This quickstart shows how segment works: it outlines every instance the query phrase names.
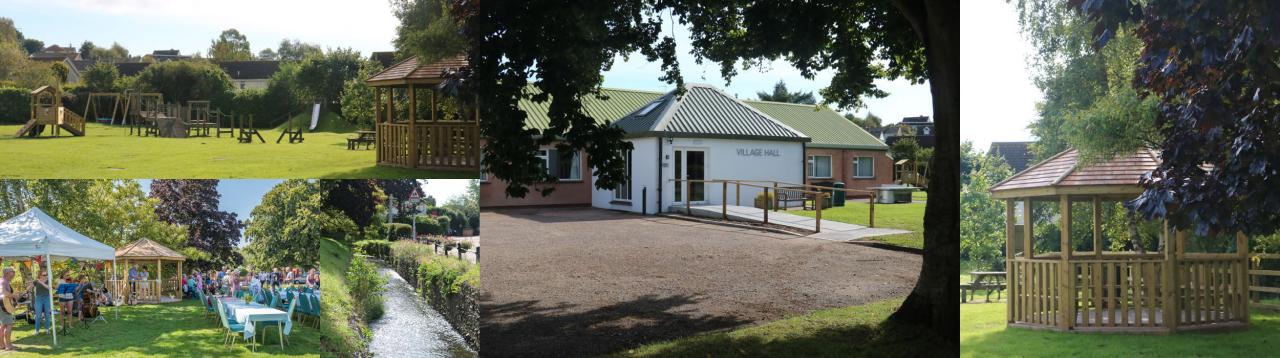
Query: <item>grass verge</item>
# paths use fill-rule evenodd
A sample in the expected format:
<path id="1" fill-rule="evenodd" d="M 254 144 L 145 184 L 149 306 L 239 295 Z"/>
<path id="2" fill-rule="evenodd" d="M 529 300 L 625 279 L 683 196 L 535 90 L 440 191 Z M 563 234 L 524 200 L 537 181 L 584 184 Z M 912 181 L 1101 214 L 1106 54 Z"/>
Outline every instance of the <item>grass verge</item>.
<path id="1" fill-rule="evenodd" d="M 1280 335 L 1280 313 L 1256 310 L 1251 315 L 1251 326 L 1248 330 L 1231 332 L 1199 333 L 1193 332 L 1159 335 L 1091 334 L 1026 330 L 1006 327 L 1006 304 L 1002 303 L 960 305 L 960 357 L 990 357 L 1009 356 L 1032 357 L 1144 357 L 1194 357 L 1198 356 L 1249 357 L 1274 356 L 1273 346 Z"/>
<path id="2" fill-rule="evenodd" d="M 824 310 L 727 332 L 714 333 L 643 345 L 637 348 L 613 354 L 609 357 L 693 357 L 757 356 L 780 357 L 870 357 L 897 356 L 954 356 L 954 352 L 931 351 L 946 346 L 931 337 L 922 337 L 919 330 L 886 321 L 902 301 L 896 299 L 876 302 L 864 305 Z"/>
<path id="3" fill-rule="evenodd" d="M 178 303 L 129 306 L 120 309 L 117 319 L 113 307 L 102 310 L 107 322 L 99 322 L 87 327 L 80 325 L 68 332 L 59 328 L 58 347 L 51 349 L 52 337 L 47 334 L 34 335 L 33 326 L 25 323 L 18 324 L 13 335 L 15 343 L 21 350 L 4 354 L 5 357 L 206 357 L 318 357 L 321 338 L 316 329 L 295 322 L 284 350 L 279 347 L 279 334 L 274 327 L 260 327 L 260 333 L 267 341 L 253 353 L 245 343 L 223 346 L 223 328 L 213 318 L 206 318 L 204 310 L 196 300 L 189 299 Z"/>
<path id="4" fill-rule="evenodd" d="M 923 249 L 923 224 L 925 205 L 924 201 L 902 204 L 881 204 L 875 206 L 876 228 L 891 228 L 908 230 L 912 233 L 878 236 L 870 237 L 869 239 L 893 245 L 919 249 Z M 865 226 L 869 224 L 869 214 L 870 206 L 864 198 L 856 201 L 847 201 L 844 207 L 828 208 L 823 210 L 823 219 Z M 810 217 L 816 217 L 816 211 L 791 210 L 787 213 Z"/>
<path id="5" fill-rule="evenodd" d="M 127 127 L 91 123 L 86 125 L 86 137 L 65 136 L 54 138 L 13 138 L 19 125 L 0 125 L 0 165 L 0 178 L 57 178 L 76 179 L 109 178 L 129 179 L 136 178 L 369 178 L 476 178 L 474 172 L 414 170 L 376 165 L 376 150 L 346 150 L 346 140 L 352 134 L 321 132 L 306 133 L 304 142 L 296 144 L 274 143 L 281 132 L 273 129 L 260 132 L 266 143 L 241 144 L 229 137 L 171 138 L 139 137 L 130 135 Z"/>
<path id="6" fill-rule="evenodd" d="M 354 323 L 361 326 L 361 330 L 368 331 L 355 312 L 349 290 L 345 281 L 345 273 L 353 255 L 350 250 L 333 239 L 325 238 L 320 241 L 321 279 L 325 286 L 322 292 L 322 318 L 321 322 L 322 348 L 326 357 L 350 357 L 356 352 L 363 351 L 365 346 L 365 337 L 350 325 Z"/>

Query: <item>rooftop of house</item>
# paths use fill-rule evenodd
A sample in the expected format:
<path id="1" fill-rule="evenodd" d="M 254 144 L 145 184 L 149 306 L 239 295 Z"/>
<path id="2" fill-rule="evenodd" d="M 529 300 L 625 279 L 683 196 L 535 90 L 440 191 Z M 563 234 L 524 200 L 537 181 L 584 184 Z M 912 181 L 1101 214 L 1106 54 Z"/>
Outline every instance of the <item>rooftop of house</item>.
<path id="1" fill-rule="evenodd" d="M 268 79 L 279 70 L 280 65 L 280 61 L 260 60 L 252 60 L 250 61 L 226 61 L 218 62 L 218 65 L 234 80 L 243 80 Z"/>
<path id="2" fill-rule="evenodd" d="M 1026 169 L 1034 160 L 1034 154 L 1030 151 L 1029 146 L 1032 142 L 1027 142 L 992 142 L 988 154 L 996 156 L 1001 156 L 1009 165 L 1015 174 Z"/>

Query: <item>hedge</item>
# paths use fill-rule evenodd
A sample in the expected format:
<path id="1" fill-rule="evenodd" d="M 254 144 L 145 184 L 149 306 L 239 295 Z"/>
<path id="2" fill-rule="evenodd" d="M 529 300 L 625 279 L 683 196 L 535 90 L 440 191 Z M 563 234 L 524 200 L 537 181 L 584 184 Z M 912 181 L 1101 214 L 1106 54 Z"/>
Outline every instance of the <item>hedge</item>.
<path id="1" fill-rule="evenodd" d="M 361 240 L 353 243 L 353 247 L 359 252 L 366 255 L 383 258 L 389 256 L 391 252 L 391 242 L 386 240 Z"/>
<path id="2" fill-rule="evenodd" d="M 27 122 L 30 118 L 30 90 L 10 87 L 0 88 L 0 123 L 13 123 L 22 124 Z"/>
<path id="3" fill-rule="evenodd" d="M 388 230 L 392 232 L 395 237 L 400 238 L 407 238 L 412 235 L 413 230 L 412 226 L 408 224 L 396 223 L 392 223 L 388 224 L 385 224 Z"/>

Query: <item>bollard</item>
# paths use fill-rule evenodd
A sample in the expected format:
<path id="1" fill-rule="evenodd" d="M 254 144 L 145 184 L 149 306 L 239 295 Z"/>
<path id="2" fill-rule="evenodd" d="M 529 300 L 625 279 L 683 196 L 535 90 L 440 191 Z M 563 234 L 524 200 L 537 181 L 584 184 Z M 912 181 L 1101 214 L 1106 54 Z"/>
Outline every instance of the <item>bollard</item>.
<path id="1" fill-rule="evenodd" d="M 770 199 L 769 191 L 769 187 L 764 187 L 764 192 L 765 196 L 762 201 L 763 201 L 765 206 L 764 208 L 764 223 L 767 224 L 769 223 L 769 213 L 772 202 Z M 776 190 L 774 194 L 776 196 Z"/>
<path id="2" fill-rule="evenodd" d="M 875 228 L 874 216 L 874 212 L 876 197 L 876 193 L 873 191 L 871 194 L 869 201 L 869 223 L 868 228 Z"/>
<path id="3" fill-rule="evenodd" d="M 726 221 L 728 220 L 727 213 L 727 181 L 722 182 L 722 219 Z"/>

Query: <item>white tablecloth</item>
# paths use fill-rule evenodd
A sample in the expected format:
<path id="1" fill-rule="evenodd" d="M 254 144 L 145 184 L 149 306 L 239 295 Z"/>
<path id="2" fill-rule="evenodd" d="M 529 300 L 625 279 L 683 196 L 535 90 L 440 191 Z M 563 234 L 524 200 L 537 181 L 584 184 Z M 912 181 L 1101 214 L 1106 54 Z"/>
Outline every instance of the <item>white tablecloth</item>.
<path id="1" fill-rule="evenodd" d="M 224 298 L 222 302 L 231 312 L 231 316 L 234 321 L 245 326 L 244 335 L 246 340 L 251 339 L 255 334 L 256 325 L 252 322 L 279 322 L 283 323 L 283 331 L 286 335 L 290 333 L 292 324 L 287 312 L 255 303 L 246 304 L 243 300 L 235 298 Z"/>

